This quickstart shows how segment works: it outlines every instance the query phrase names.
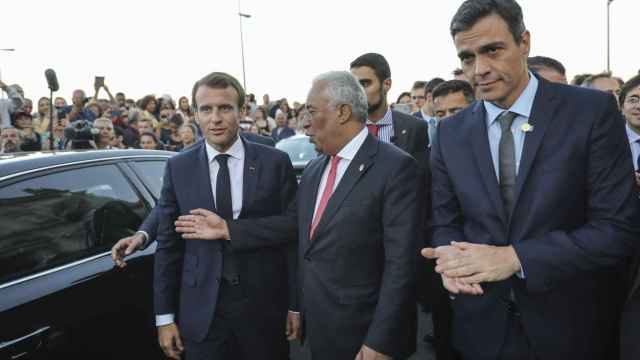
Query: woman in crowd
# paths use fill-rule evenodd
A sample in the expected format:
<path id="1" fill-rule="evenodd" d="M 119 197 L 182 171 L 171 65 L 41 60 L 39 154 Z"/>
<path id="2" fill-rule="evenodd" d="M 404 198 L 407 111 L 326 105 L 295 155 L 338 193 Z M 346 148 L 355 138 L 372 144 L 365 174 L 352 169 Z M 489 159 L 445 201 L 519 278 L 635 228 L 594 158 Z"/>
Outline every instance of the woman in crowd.
<path id="1" fill-rule="evenodd" d="M 63 118 L 54 120 L 53 128 L 54 140 L 53 148 L 56 150 L 65 150 L 66 140 L 64 136 L 64 129 L 69 123 L 67 118 Z M 50 131 L 46 131 L 41 135 L 42 147 L 43 150 L 51 150 L 50 137 Z"/>
<path id="2" fill-rule="evenodd" d="M 149 132 L 145 132 L 140 135 L 140 148 L 147 150 L 162 150 L 163 148 L 157 137 L 154 133 Z"/>
<path id="3" fill-rule="evenodd" d="M 193 110 L 189 103 L 189 101 L 187 97 L 186 96 L 182 96 L 179 100 L 177 113 L 181 115 L 183 119 L 184 123 L 189 124 L 195 121 L 195 115 Z"/>
<path id="4" fill-rule="evenodd" d="M 112 141 L 114 140 L 115 134 L 113 125 L 110 119 L 106 118 L 99 118 L 94 121 L 93 126 L 98 132 L 95 136 L 95 143 L 97 149 L 112 149 Z"/>
<path id="5" fill-rule="evenodd" d="M 271 136 L 272 129 L 267 119 L 267 111 L 263 106 L 259 106 L 256 110 L 255 117 L 255 124 L 257 127 L 260 135 Z"/>
<path id="6" fill-rule="evenodd" d="M 38 109 L 33 120 L 34 129 L 37 133 L 42 134 L 49 131 L 50 122 L 49 99 L 46 97 L 41 97 L 38 102 Z M 53 115 L 55 120 L 57 116 L 57 112 L 55 109 Z"/>
<path id="7" fill-rule="evenodd" d="M 166 140 L 162 139 L 162 140 L 166 146 L 166 150 L 173 151 L 179 151 L 182 147 L 182 140 L 178 130 L 183 124 L 182 116 L 178 115 L 179 114 L 175 114 L 168 120 L 168 127 L 170 132 Z"/>
<path id="8" fill-rule="evenodd" d="M 142 108 L 141 118 L 150 119 L 152 123 L 154 128 L 156 128 L 158 124 L 157 113 L 158 103 L 154 95 L 147 95 L 141 100 L 140 105 L 141 110 Z"/>

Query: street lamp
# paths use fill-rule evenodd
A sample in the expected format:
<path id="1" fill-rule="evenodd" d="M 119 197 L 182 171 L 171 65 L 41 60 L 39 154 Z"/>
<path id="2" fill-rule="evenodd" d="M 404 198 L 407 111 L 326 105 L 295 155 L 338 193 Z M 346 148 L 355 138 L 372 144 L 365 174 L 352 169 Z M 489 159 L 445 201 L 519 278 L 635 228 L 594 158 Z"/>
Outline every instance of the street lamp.
<path id="1" fill-rule="evenodd" d="M 610 20 L 610 6 L 613 1 L 614 0 L 607 0 L 607 12 L 606 10 L 607 18 L 607 64 L 606 69 L 607 67 L 607 72 L 610 72 Z"/>
<path id="2" fill-rule="evenodd" d="M 242 64 L 243 82 L 243 86 L 246 92 L 246 82 L 245 63 L 244 50 L 243 35 L 243 31 L 242 22 L 243 18 L 249 18 L 252 16 L 250 15 L 242 12 L 241 9 L 240 0 L 238 0 L 238 11 L 240 28 L 241 52 Z"/>

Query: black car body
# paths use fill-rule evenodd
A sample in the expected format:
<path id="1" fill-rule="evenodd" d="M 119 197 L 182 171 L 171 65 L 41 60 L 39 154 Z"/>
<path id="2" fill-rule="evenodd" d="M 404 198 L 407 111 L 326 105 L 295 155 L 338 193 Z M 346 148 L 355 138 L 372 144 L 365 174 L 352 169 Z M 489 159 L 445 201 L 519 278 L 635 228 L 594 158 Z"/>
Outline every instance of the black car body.
<path id="1" fill-rule="evenodd" d="M 125 269 L 115 268 L 109 250 L 117 240 L 134 233 L 158 199 L 166 160 L 175 153 L 159 151 L 129 150 L 96 151 L 0 155 L 0 359 L 158 359 L 163 357 L 157 344 L 153 315 L 152 288 L 154 243 L 131 257 Z"/>

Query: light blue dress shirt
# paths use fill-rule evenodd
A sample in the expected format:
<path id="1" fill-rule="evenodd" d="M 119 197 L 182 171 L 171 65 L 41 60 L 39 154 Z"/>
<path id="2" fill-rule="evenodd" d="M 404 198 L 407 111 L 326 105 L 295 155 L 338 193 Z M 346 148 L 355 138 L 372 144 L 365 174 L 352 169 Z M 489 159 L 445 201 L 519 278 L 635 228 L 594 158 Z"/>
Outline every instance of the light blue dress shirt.
<path id="1" fill-rule="evenodd" d="M 631 129 L 627 123 L 626 126 L 626 130 L 630 145 L 634 166 L 634 170 L 638 171 L 638 159 L 640 155 L 640 135 Z"/>
<path id="2" fill-rule="evenodd" d="M 529 72 L 529 81 L 527 86 L 512 106 L 508 109 L 503 109 L 492 103 L 487 101 L 483 101 L 486 112 L 486 122 L 490 149 L 495 172 L 498 180 L 499 178 L 499 145 L 502 133 L 500 124 L 496 119 L 505 111 L 509 111 L 519 115 L 514 120 L 511 127 L 511 131 L 513 135 L 516 155 L 516 175 L 518 172 L 526 134 L 522 129 L 522 126 L 529 121 L 534 101 L 538 86 L 538 80 Z"/>

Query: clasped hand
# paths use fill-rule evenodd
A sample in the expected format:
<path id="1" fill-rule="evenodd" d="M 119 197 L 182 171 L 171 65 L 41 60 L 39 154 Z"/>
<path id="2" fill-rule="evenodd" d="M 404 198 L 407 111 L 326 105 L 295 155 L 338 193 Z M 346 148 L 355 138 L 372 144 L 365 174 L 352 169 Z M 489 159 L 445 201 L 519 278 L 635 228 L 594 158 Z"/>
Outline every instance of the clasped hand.
<path id="1" fill-rule="evenodd" d="M 483 295 L 483 290 L 480 284 L 484 282 L 492 282 L 504 280 L 510 277 L 521 269 L 520 262 L 515 251 L 512 246 L 497 246 L 460 242 L 452 242 L 451 245 L 434 248 L 425 248 L 421 252 L 426 259 L 436 259 L 436 272 L 441 274 L 444 287 L 450 292 L 454 294 Z"/>
<path id="2" fill-rule="evenodd" d="M 217 240 L 230 240 L 229 232 L 226 221 L 216 214 L 210 211 L 203 209 L 190 210 L 190 215 L 184 215 L 179 217 L 174 223 L 176 232 L 180 233 L 184 239 Z"/>

